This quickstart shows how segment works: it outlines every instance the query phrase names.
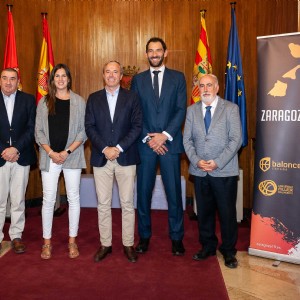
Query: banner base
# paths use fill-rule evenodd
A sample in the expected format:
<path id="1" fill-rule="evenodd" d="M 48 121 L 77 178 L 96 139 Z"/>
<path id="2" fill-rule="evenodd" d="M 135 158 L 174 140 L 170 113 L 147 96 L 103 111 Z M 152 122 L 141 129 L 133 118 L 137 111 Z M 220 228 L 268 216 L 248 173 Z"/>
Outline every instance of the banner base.
<path id="1" fill-rule="evenodd" d="M 273 252 L 265 251 L 252 248 L 249 247 L 248 251 L 249 255 L 260 256 L 262 257 L 276 260 L 281 261 L 297 264 L 300 264 L 300 258 L 290 256 Z"/>

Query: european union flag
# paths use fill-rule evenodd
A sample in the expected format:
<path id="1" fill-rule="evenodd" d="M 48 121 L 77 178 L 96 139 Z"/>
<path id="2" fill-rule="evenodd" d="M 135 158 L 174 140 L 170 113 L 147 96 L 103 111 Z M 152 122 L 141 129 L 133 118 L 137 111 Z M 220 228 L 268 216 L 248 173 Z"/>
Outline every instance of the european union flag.
<path id="1" fill-rule="evenodd" d="M 224 98 L 232 102 L 237 104 L 239 107 L 241 119 L 242 127 L 243 140 L 242 147 L 245 147 L 248 143 L 247 123 L 246 104 L 246 97 L 244 83 L 243 73 L 238 34 L 236 23 L 235 10 L 233 6 L 231 9 L 231 25 L 228 44 L 227 63 L 225 74 L 225 93 Z"/>

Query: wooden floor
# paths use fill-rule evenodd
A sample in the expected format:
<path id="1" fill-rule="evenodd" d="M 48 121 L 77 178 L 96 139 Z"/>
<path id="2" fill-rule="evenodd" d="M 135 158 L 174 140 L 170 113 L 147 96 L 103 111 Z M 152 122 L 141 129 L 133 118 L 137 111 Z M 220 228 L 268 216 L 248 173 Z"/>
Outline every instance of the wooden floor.
<path id="1" fill-rule="evenodd" d="M 300 265 L 290 263 L 282 262 L 276 267 L 271 265 L 275 262 L 272 260 L 250 255 L 246 252 L 238 252 L 237 257 L 239 264 L 238 269 L 230 269 L 224 266 L 224 261 L 222 255 L 218 252 L 218 258 L 230 300 L 254 300 L 258 299 L 265 300 L 300 300 Z"/>

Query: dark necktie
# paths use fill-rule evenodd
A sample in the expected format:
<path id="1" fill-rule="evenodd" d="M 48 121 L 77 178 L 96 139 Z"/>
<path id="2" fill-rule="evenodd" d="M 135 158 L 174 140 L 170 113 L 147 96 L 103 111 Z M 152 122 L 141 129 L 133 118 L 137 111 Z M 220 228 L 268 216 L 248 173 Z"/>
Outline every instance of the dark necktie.
<path id="1" fill-rule="evenodd" d="M 206 106 L 206 111 L 205 115 L 204 120 L 206 131 L 207 134 L 211 121 L 211 107 L 213 106 Z"/>
<path id="2" fill-rule="evenodd" d="M 154 77 L 153 83 L 154 91 L 157 104 L 159 101 L 159 89 L 158 74 L 161 72 L 159 71 L 153 71 Z"/>

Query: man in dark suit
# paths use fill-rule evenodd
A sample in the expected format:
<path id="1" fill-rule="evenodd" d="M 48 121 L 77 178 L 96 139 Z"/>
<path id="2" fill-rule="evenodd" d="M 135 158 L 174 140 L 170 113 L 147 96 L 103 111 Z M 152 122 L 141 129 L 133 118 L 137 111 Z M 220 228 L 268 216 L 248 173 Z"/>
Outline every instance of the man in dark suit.
<path id="1" fill-rule="evenodd" d="M 223 254 L 226 266 L 230 268 L 236 268 L 238 264 L 235 257 L 236 251 L 235 247 L 237 240 L 236 200 L 237 194 L 237 180 L 239 172 L 238 161 L 238 151 L 242 143 L 242 137 L 241 124 L 238 106 L 230 101 L 224 100 L 217 96 L 219 88 L 217 76 L 210 74 L 202 76 L 199 82 L 199 87 L 201 95 L 201 100 L 188 108 L 184 132 L 184 145 L 186 153 L 190 161 L 189 171 L 194 177 L 194 183 L 197 207 L 197 212 L 199 232 L 199 240 L 202 245 L 202 249 L 192 257 L 195 260 L 203 260 L 211 256 L 215 255 L 218 244 L 218 240 L 215 233 L 216 215 L 216 211 L 219 212 L 222 241 L 219 251 Z"/>
<path id="2" fill-rule="evenodd" d="M 152 194 L 155 183 L 156 175 L 156 169 L 158 162 L 160 165 L 160 169 L 168 204 L 169 235 L 172 241 L 172 253 L 175 255 L 183 255 L 185 251 L 182 240 L 184 235 L 183 220 L 183 210 L 181 188 L 181 178 L 180 157 L 183 150 L 181 127 L 185 117 L 186 109 L 186 82 L 183 73 L 166 68 L 164 64 L 164 60 L 168 53 L 165 42 L 161 38 L 153 37 L 147 42 L 146 49 L 146 56 L 150 65 L 149 69 L 135 76 L 132 82 L 132 90 L 137 91 L 140 98 L 143 112 L 143 127 L 141 137 L 139 141 L 139 151 L 141 159 L 141 163 L 138 167 L 137 172 L 137 196 L 139 243 L 136 248 L 137 253 L 145 253 L 148 249 L 150 239 L 152 234 L 150 213 Z"/>
<path id="3" fill-rule="evenodd" d="M 98 262 L 106 257 L 108 253 L 112 253 L 112 227 L 111 210 L 113 179 L 115 175 L 118 184 L 120 200 L 122 211 L 122 238 L 124 249 L 124 253 L 130 262 L 136 262 L 137 256 L 134 247 L 134 237 L 135 215 L 133 200 L 134 186 L 136 171 L 136 164 L 140 162 L 137 146 L 137 140 L 140 135 L 142 126 L 142 113 L 137 93 L 120 88 L 120 82 L 123 70 L 119 62 L 115 61 L 110 61 L 103 67 L 103 76 L 105 83 L 105 88 L 90 95 L 87 104 L 85 121 L 86 133 L 92 144 L 91 165 L 93 166 L 94 176 L 98 201 L 98 221 L 101 245 L 94 257 L 95 262 Z"/>
<path id="4" fill-rule="evenodd" d="M 17 71 L 10 68 L 2 70 L 0 81 L 1 88 L 0 99 L 0 152 L 1 154 L 0 163 L 0 242 L 4 239 L 3 228 L 5 220 L 7 199 L 10 197 L 11 203 L 11 222 L 9 230 L 9 235 L 12 242 L 12 246 L 15 253 L 21 253 L 25 252 L 25 245 L 22 241 L 22 235 L 25 224 L 25 194 L 28 182 L 30 166 L 36 162 L 36 153 L 34 147 L 34 132 L 36 108 L 34 96 L 17 90 L 19 80 Z"/>

